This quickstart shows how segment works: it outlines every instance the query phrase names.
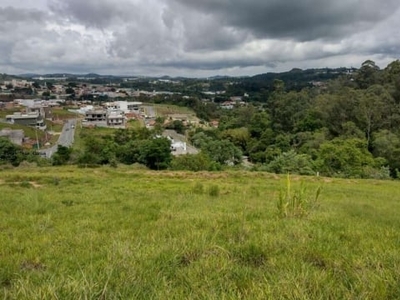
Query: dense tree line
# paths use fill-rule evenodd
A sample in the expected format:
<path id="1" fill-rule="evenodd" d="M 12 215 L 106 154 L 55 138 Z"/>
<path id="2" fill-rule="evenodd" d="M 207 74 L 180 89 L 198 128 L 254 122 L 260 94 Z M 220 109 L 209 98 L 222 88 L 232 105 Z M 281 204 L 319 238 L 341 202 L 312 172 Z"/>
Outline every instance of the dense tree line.
<path id="1" fill-rule="evenodd" d="M 394 61 L 381 71 L 372 61 L 365 61 L 357 72 L 334 79 L 319 87 L 307 87 L 299 91 L 287 90 L 283 81 L 275 79 L 273 90 L 261 105 L 254 104 L 246 107 L 240 107 L 222 114 L 219 127 L 215 134 L 219 139 L 228 140 L 238 147 L 259 169 L 277 172 L 294 172 L 302 174 L 314 174 L 318 173 L 329 176 L 358 177 L 397 177 L 400 164 L 400 61 Z"/>

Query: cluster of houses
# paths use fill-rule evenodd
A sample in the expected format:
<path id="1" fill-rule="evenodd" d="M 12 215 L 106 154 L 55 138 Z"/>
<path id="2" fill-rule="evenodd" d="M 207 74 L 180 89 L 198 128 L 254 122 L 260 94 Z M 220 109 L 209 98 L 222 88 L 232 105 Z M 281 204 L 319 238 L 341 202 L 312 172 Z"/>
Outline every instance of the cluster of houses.
<path id="1" fill-rule="evenodd" d="M 64 100 L 69 99 L 72 94 L 74 95 L 75 99 L 90 99 L 92 100 L 104 98 L 117 99 L 121 99 L 129 97 L 138 97 L 142 96 L 153 97 L 159 95 L 171 95 L 175 93 L 167 91 L 147 91 L 128 88 L 116 88 L 112 86 L 97 84 L 66 84 L 67 77 L 54 78 L 38 77 L 32 79 L 41 81 L 40 86 L 37 82 L 20 79 L 14 79 L 0 83 L 0 93 L 4 94 L 8 94 L 17 88 L 30 88 L 35 95 L 44 97 Z"/>
<path id="2" fill-rule="evenodd" d="M 5 120 L 8 123 L 13 124 L 17 124 L 34 127 L 42 130 L 46 129 L 45 119 L 52 119 L 52 109 L 56 106 L 60 105 L 57 101 L 26 99 L 15 99 L 12 104 L 17 107 L 24 107 L 23 111 L 15 112 L 9 115 L 6 115 Z"/>
<path id="3" fill-rule="evenodd" d="M 9 89 L 7 88 L 11 86 L 14 88 L 22 88 L 31 87 L 33 83 L 32 81 L 17 79 L 11 79 L 13 80 L 6 81 L 5 80 L 1 86 L 0 84 L 0 89 L 4 90 Z"/>
<path id="4" fill-rule="evenodd" d="M 45 121 L 47 119 L 52 119 L 53 116 L 52 109 L 60 104 L 54 101 L 26 99 L 15 99 L 14 101 L 2 103 L 2 108 L 7 109 L 20 109 L 20 111 L 5 116 L 3 122 L 11 124 L 16 124 L 33 127 L 42 130 L 46 130 L 47 128 Z M 24 131 L 20 129 L 3 128 L 0 132 L 0 137 L 6 137 L 15 144 L 20 145 L 30 144 L 31 141 L 25 137 Z M 31 143 L 31 145 L 38 142 L 36 141 Z"/>
<path id="5" fill-rule="evenodd" d="M 248 97 L 248 95 L 246 93 L 243 97 L 241 96 L 234 96 L 229 98 L 229 100 L 225 101 L 224 102 L 220 104 L 220 107 L 224 109 L 233 109 L 234 107 L 241 106 L 245 106 L 246 104 L 245 100 L 244 102 L 244 97 Z"/>
<path id="6" fill-rule="evenodd" d="M 143 112 L 142 102 L 114 101 L 116 102 L 108 102 L 104 103 L 101 107 L 95 107 L 91 105 L 88 105 L 79 109 L 79 110 L 74 111 L 84 116 L 83 125 L 88 126 L 114 127 L 119 128 L 124 128 L 128 120 L 133 119 L 138 119 L 144 116 L 144 110 Z"/>

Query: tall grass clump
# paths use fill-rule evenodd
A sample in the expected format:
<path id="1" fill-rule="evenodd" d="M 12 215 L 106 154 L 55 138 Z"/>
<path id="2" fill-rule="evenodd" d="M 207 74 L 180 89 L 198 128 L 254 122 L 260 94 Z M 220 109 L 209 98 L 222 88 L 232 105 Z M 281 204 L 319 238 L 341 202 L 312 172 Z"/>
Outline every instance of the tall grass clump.
<path id="1" fill-rule="evenodd" d="M 218 197 L 220 193 L 220 189 L 218 185 L 211 185 L 209 188 L 208 192 L 209 196 L 214 197 Z"/>
<path id="2" fill-rule="evenodd" d="M 308 192 L 302 182 L 300 188 L 292 190 L 291 185 L 291 181 L 290 176 L 291 175 L 287 174 L 285 187 L 281 189 L 277 203 L 278 214 L 281 218 L 290 217 L 303 217 L 307 215 L 314 209 L 319 205 L 319 199 L 321 192 L 321 185 L 316 189 L 315 193 Z"/>
<path id="3" fill-rule="evenodd" d="M 202 183 L 200 182 L 195 182 L 197 183 L 193 186 L 192 191 L 194 194 L 198 194 L 200 195 L 204 193 L 204 187 Z"/>

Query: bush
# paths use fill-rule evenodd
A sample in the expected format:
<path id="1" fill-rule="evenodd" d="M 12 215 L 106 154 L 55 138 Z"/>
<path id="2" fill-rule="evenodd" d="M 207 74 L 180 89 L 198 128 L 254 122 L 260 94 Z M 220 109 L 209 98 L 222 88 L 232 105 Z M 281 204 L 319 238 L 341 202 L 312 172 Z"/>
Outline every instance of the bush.
<path id="1" fill-rule="evenodd" d="M 390 179 L 391 177 L 390 171 L 389 167 L 373 168 L 369 166 L 363 167 L 362 178 L 377 179 L 381 180 Z"/>
<path id="2" fill-rule="evenodd" d="M 314 163 L 310 156 L 305 154 L 298 154 L 292 150 L 291 151 L 283 153 L 276 157 L 273 161 L 266 165 L 265 170 L 271 172 L 281 174 L 288 173 L 292 173 L 302 175 L 313 175 L 316 173 Z"/>
<path id="3" fill-rule="evenodd" d="M 365 176 L 363 171 L 367 168 L 375 168 L 379 169 L 383 161 L 374 159 L 372 155 L 368 150 L 366 140 L 358 139 L 341 139 L 337 138 L 333 140 L 322 144 L 318 152 L 318 160 L 319 170 L 323 175 L 331 176 L 361 178 Z"/>

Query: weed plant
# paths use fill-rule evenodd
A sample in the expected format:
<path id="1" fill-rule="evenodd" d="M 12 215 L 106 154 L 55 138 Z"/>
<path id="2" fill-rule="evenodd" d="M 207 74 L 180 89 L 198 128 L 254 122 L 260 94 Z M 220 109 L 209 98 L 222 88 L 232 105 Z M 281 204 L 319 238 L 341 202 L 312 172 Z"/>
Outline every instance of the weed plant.
<path id="1" fill-rule="evenodd" d="M 277 203 L 278 213 L 279 217 L 302 217 L 306 216 L 314 209 L 319 205 L 319 199 L 321 191 L 321 186 L 318 186 L 314 194 L 308 192 L 303 182 L 298 189 L 292 190 L 291 183 L 290 175 L 287 173 L 286 180 L 286 185 L 284 189 L 281 189 Z"/>

